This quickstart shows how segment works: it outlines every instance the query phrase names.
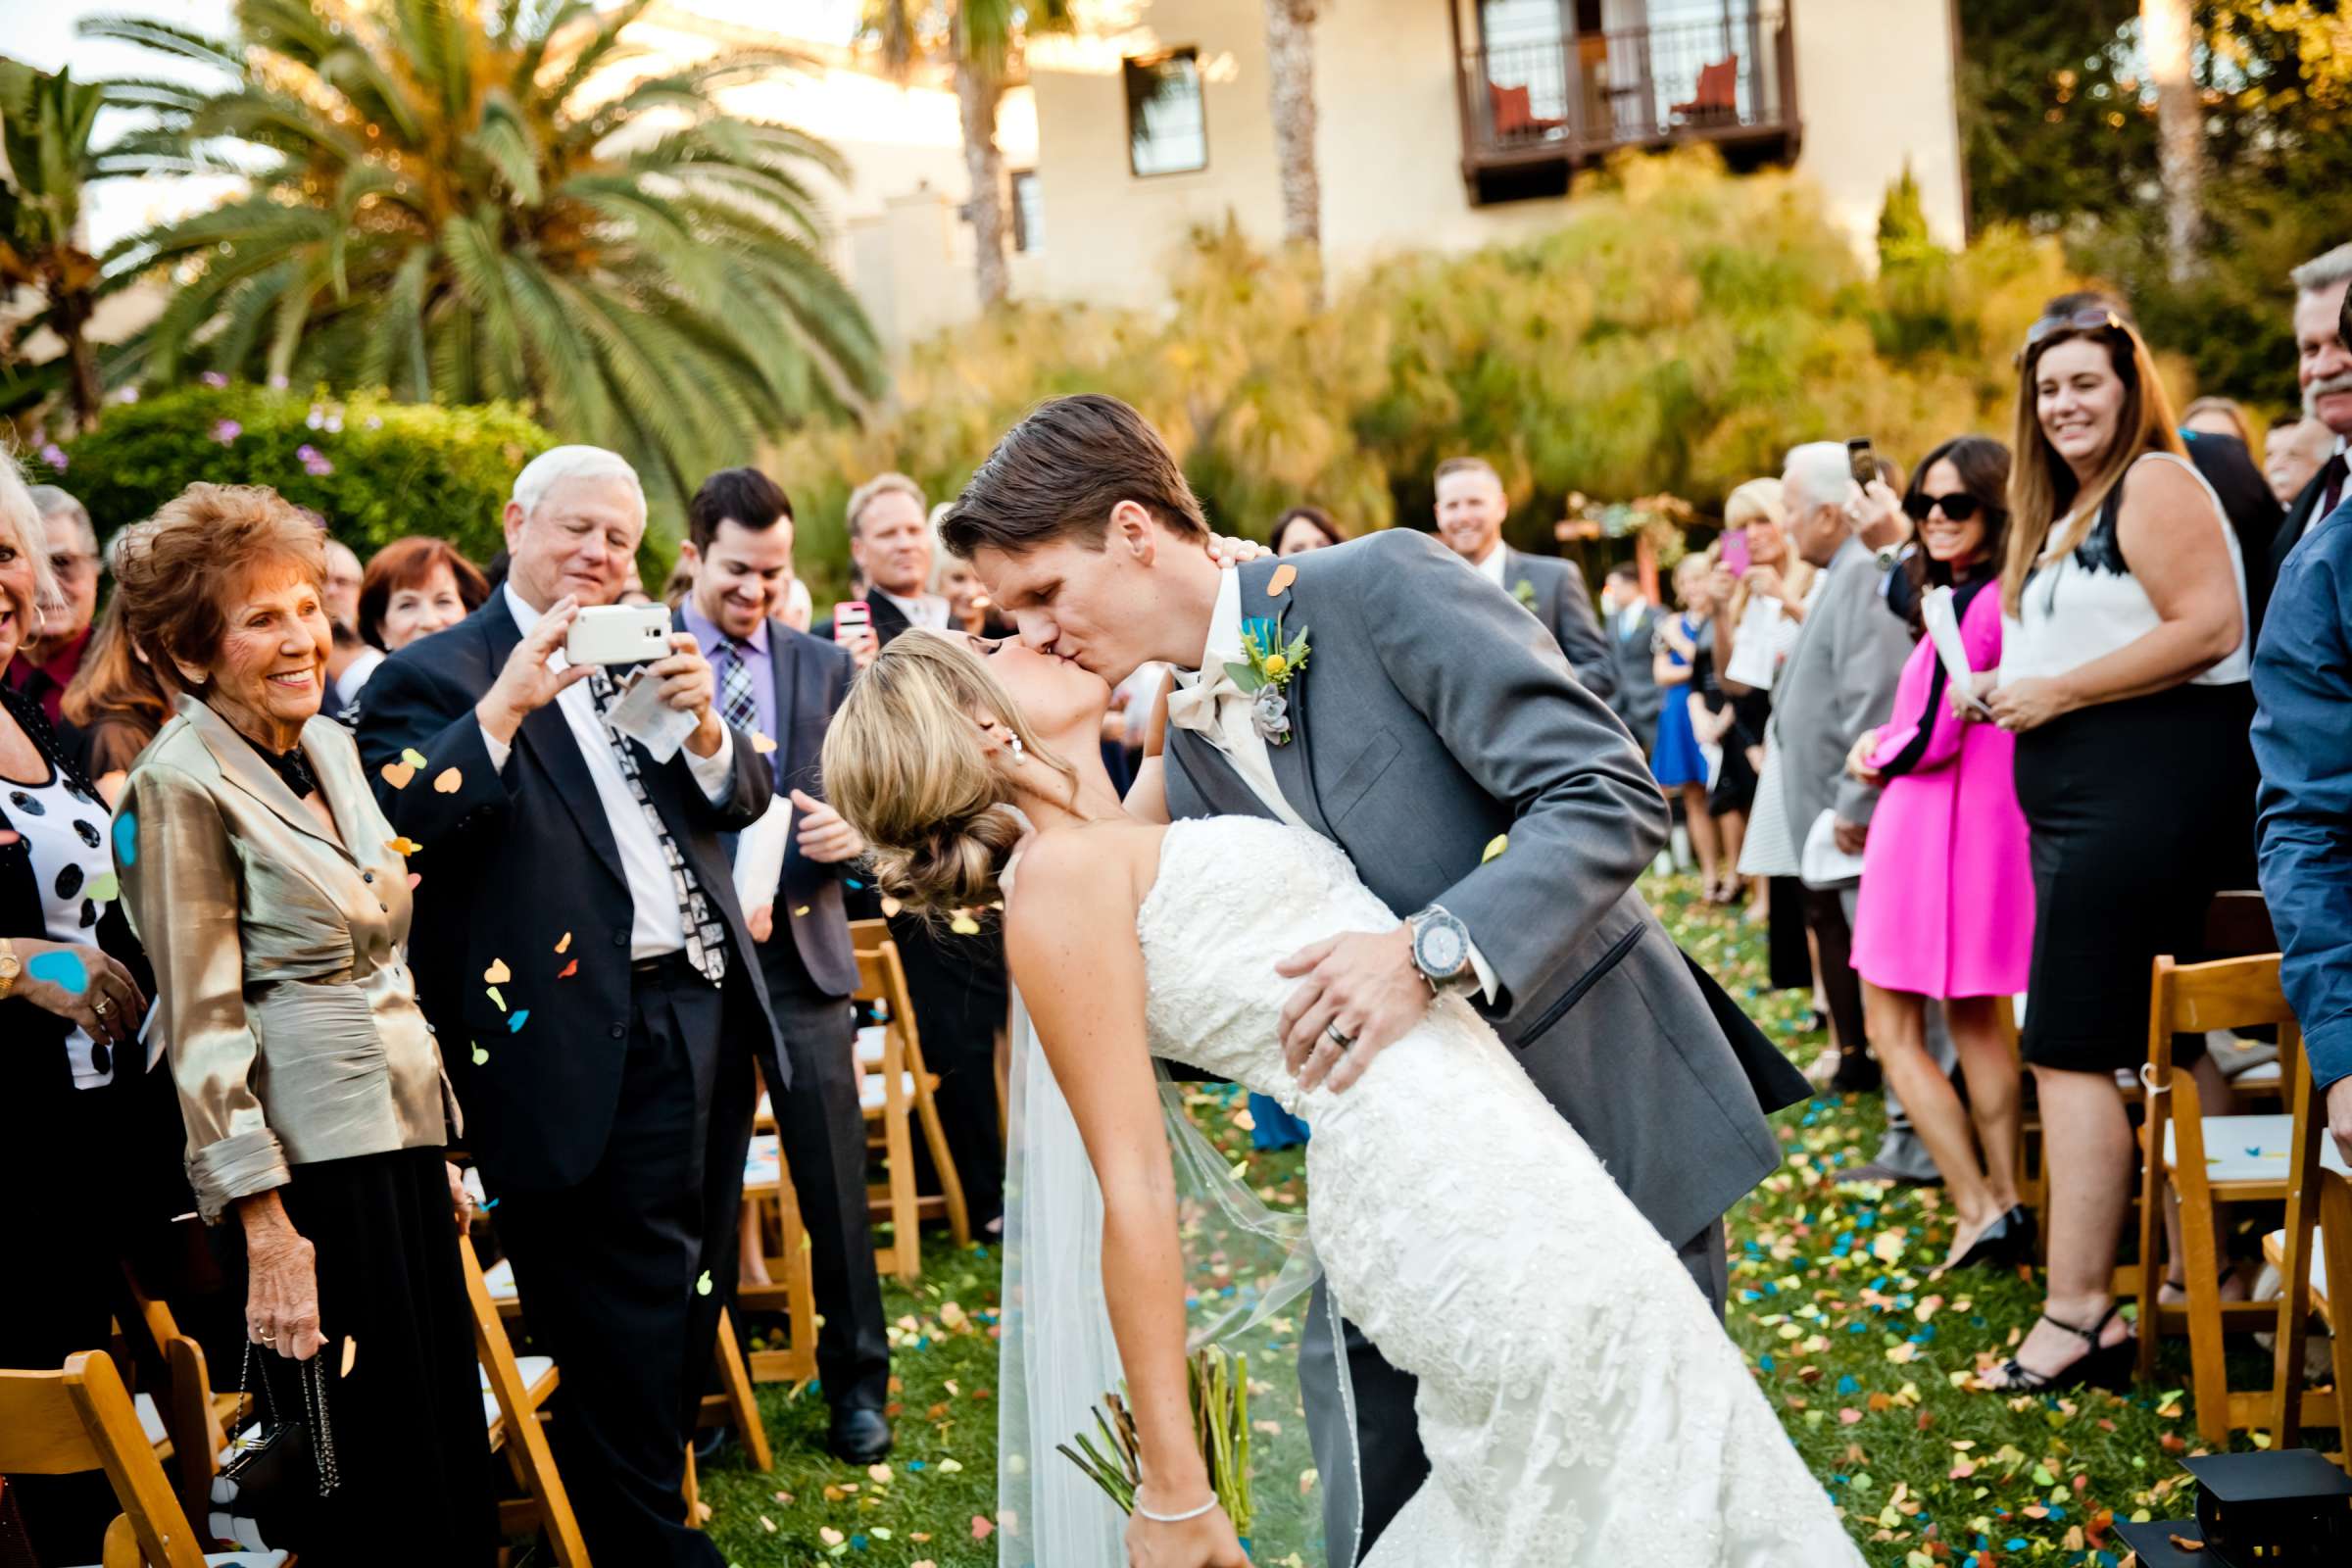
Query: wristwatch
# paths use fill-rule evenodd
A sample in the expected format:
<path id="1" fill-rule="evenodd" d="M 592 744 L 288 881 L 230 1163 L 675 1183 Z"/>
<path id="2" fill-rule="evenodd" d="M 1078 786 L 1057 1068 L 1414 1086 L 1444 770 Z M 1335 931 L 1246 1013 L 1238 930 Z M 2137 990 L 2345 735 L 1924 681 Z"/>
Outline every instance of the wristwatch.
<path id="1" fill-rule="evenodd" d="M 1464 924 L 1441 906 L 1433 905 L 1407 918 L 1413 963 L 1438 996 L 1466 994 L 1478 987 L 1478 976 L 1470 957 L 1471 941 Z"/>
<path id="2" fill-rule="evenodd" d="M 8 998 L 23 968 L 22 962 L 17 955 L 12 941 L 0 937 L 0 1001 Z"/>

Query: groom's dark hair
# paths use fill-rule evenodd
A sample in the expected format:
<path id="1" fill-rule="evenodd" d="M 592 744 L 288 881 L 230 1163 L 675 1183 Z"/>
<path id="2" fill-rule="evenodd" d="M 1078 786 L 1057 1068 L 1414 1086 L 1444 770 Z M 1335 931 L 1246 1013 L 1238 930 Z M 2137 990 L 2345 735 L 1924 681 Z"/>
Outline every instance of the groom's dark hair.
<path id="1" fill-rule="evenodd" d="M 1040 405 L 1001 439 L 941 522 L 941 539 L 954 556 L 968 560 L 983 546 L 1017 555 L 1066 536 L 1096 551 L 1103 547 L 1110 512 L 1121 501 L 1137 502 L 1175 534 L 1204 539 L 1209 531 L 1202 510 L 1166 444 L 1138 412 L 1117 399 L 1097 393 L 1057 398 Z"/>

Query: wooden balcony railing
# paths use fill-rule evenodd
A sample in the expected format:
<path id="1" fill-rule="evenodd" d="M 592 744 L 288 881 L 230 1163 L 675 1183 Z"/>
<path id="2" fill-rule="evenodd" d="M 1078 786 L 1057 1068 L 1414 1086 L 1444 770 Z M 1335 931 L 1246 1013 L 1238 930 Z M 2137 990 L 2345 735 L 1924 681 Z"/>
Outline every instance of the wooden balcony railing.
<path id="1" fill-rule="evenodd" d="M 1773 151 L 1791 150 L 1799 128 L 1790 34 L 1784 15 L 1751 3 L 1743 17 L 1565 35 L 1556 40 L 1465 48 L 1460 82 L 1465 175 L 1476 185 L 1481 174 L 1544 165 L 1592 163 L 1618 149 L 1659 147 L 1696 139 Z"/>

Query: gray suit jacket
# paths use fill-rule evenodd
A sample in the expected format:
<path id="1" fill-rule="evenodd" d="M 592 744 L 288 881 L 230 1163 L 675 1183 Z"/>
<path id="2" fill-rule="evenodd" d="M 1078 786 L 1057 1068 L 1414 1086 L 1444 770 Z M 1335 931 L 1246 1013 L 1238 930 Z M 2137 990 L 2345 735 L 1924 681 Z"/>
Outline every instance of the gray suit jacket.
<path id="1" fill-rule="evenodd" d="M 1595 695 L 1607 700 L 1615 689 L 1616 666 L 1580 568 L 1574 562 L 1556 558 L 1530 556 L 1505 547 L 1504 579 L 1506 590 L 1516 598 L 1524 598 L 1519 585 L 1525 583 L 1532 592 L 1534 613 L 1549 629 L 1579 678 Z"/>
<path id="2" fill-rule="evenodd" d="M 1463 920 L 1502 989 L 1490 1017 L 1539 1087 L 1575 1127 L 1660 1234 L 1677 1246 L 1695 1236 L 1780 1162 L 1759 1094 L 1778 1106 L 1803 1095 L 1803 1081 L 1750 1030 L 1737 1047 L 1725 1029 L 1738 1010 L 1694 971 L 1633 887 L 1667 836 L 1668 807 L 1622 725 L 1570 671 L 1553 640 L 1515 604 L 1425 535 L 1396 528 L 1327 550 L 1241 566 L 1242 599 L 1250 615 L 1285 613 L 1285 633 L 1309 632 L 1309 662 L 1290 688 L 1293 740 L 1268 752 L 1281 793 L 1306 823 L 1344 848 L 1370 888 L 1400 917 L 1437 902 Z M 1218 749 L 1195 731 L 1170 729 L 1165 749 L 1167 801 L 1173 816 L 1271 815 Z M 1277 565 L 1297 568 L 1284 593 L 1266 594 Z M 1482 862 L 1489 842 L 1507 833 L 1507 850 Z"/>
<path id="3" fill-rule="evenodd" d="M 1653 653 L 1658 612 L 1644 604 L 1629 631 L 1625 630 L 1621 618 L 1612 616 L 1602 624 L 1615 672 L 1615 686 L 1608 703 L 1646 756 L 1654 747 L 1663 701 L 1655 677 Z"/>
<path id="4" fill-rule="evenodd" d="M 1860 733 L 1888 719 L 1901 671 L 1914 647 L 1907 626 L 1886 608 L 1880 594 L 1884 573 L 1871 550 L 1851 537 L 1834 559 L 1773 694 L 1772 727 L 1783 769 L 1783 786 L 1792 843 L 1801 848 L 1814 821 L 1826 808 L 1849 822 L 1868 824 L 1881 792 L 1848 776 L 1844 760 Z"/>

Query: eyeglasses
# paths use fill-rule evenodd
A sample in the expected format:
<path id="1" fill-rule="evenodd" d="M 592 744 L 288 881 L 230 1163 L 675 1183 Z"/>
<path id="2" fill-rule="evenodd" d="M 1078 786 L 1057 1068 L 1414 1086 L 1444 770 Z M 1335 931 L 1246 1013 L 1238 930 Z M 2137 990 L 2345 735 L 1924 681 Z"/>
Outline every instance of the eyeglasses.
<path id="1" fill-rule="evenodd" d="M 1984 506 L 1973 494 L 1955 493 L 1941 496 L 1914 493 L 1904 498 L 1902 504 L 1904 512 L 1916 522 L 1923 522 L 1939 507 L 1945 517 L 1954 522 L 1966 522 L 1983 511 L 1989 514 L 1998 510 Z"/>
<path id="2" fill-rule="evenodd" d="M 2126 323 L 2116 312 L 2106 307 L 2089 307 L 2068 314 L 2047 316 L 2035 321 L 2028 328 L 2024 344 L 2019 353 L 2019 360 L 2048 338 L 2062 331 L 2087 332 L 2105 329 L 2127 330 Z"/>

